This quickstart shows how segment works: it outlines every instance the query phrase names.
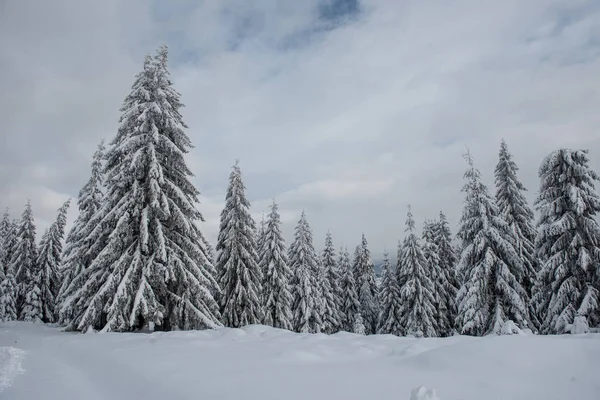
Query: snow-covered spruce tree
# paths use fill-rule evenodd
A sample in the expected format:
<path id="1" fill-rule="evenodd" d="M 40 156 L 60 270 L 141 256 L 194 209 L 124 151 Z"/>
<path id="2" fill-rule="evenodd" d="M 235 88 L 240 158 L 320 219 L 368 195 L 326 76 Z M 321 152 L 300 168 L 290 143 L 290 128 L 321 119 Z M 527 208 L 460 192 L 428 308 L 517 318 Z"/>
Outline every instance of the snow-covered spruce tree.
<path id="1" fill-rule="evenodd" d="M 98 254 L 82 274 L 84 282 L 69 299 L 69 304 L 74 305 L 73 318 L 67 328 L 85 331 L 91 327 L 105 331 L 128 331 L 140 329 L 200 329 L 220 326 L 218 306 L 212 295 L 216 283 L 202 243 L 201 233 L 195 223 L 203 218 L 195 206 L 198 201 L 198 192 L 189 179 L 192 174 L 185 162 L 185 155 L 192 146 L 184 130 L 186 126 L 179 111 L 182 106 L 179 93 L 173 89 L 167 68 L 167 47 L 162 45 L 154 58 L 146 56 L 143 71 L 137 75 L 130 94 L 124 99 L 119 129 L 106 154 L 106 190 L 101 209 L 92 217 L 90 224 L 95 227 L 87 240 L 90 245 L 86 254 Z"/>
<path id="2" fill-rule="evenodd" d="M 37 263 L 40 275 L 40 287 L 41 291 L 40 300 L 42 304 L 42 322 L 47 323 L 54 323 L 56 320 L 56 302 L 60 284 L 59 267 L 61 263 L 62 249 L 62 244 L 67 217 L 67 213 L 71 200 L 69 199 L 59 208 L 57 219 L 48 229 L 44 234 L 40 242 Z"/>
<path id="3" fill-rule="evenodd" d="M 293 276 L 292 281 L 292 293 L 293 301 L 292 305 L 293 327 L 296 332 L 311 333 L 319 333 L 322 325 L 322 319 L 320 313 L 322 309 L 322 296 L 318 282 L 319 261 L 313 245 L 313 234 L 306 218 L 304 210 L 295 229 L 294 239 L 289 249 L 289 261 Z"/>
<path id="4" fill-rule="evenodd" d="M 7 208 L 0 222 L 0 321 L 11 321 L 16 320 L 18 316 L 17 312 L 16 301 L 17 289 L 13 271 L 10 267 L 10 258 L 15 245 L 15 229 Z"/>
<path id="5" fill-rule="evenodd" d="M 14 227 L 10 217 L 8 207 L 4 213 L 0 222 L 0 275 L 4 275 L 10 263 L 11 256 L 10 252 L 13 245 L 12 243 L 15 236 L 13 230 L 14 232 Z"/>
<path id="6" fill-rule="evenodd" d="M 526 189 L 517 176 L 518 167 L 512 158 L 505 141 L 503 139 L 499 153 L 499 160 L 495 170 L 496 201 L 500 214 L 509 226 L 513 237 L 514 245 L 523 263 L 522 276 L 517 277 L 531 299 L 533 286 L 536 280 L 536 275 L 539 270 L 539 262 L 535 253 L 535 244 L 536 230 L 534 226 L 534 215 L 523 193 Z"/>
<path id="7" fill-rule="evenodd" d="M 342 303 L 341 310 L 342 330 L 355 333 L 364 334 L 364 327 L 360 309 L 361 308 L 356 288 L 353 272 L 353 268 L 350 261 L 350 257 L 347 250 L 341 250 L 340 255 L 339 266 L 341 274 L 340 282 L 341 298 Z"/>
<path id="8" fill-rule="evenodd" d="M 448 289 L 451 286 L 447 280 L 447 276 L 443 273 L 439 253 L 439 249 L 435 240 L 438 223 L 430 221 L 425 221 L 422 232 L 422 244 L 423 252 L 427 266 L 427 270 L 434 285 L 434 289 L 433 293 L 435 301 L 434 303 L 435 307 L 436 323 L 435 328 L 438 336 L 450 336 L 453 331 L 455 315 L 447 307 L 454 302 L 455 291 L 450 293 Z"/>
<path id="9" fill-rule="evenodd" d="M 540 192 L 535 204 L 540 216 L 536 241 L 537 253 L 542 263 L 542 267 L 534 292 L 534 303 L 537 311 L 542 320 L 542 333 L 561 333 L 568 332 L 575 319 L 584 316 L 591 327 L 599 323 L 600 290 L 600 226 L 595 218 L 600 209 L 600 198 L 593 184 L 600 179 L 596 172 L 590 169 L 589 164 L 588 152 L 584 150 L 560 149 L 547 156 L 542 163 L 539 171 L 540 181 Z"/>
<path id="10" fill-rule="evenodd" d="M 272 327 L 283 329 L 292 330 L 292 313 L 291 309 L 292 301 L 292 296 L 290 282 L 292 276 L 292 272 L 289 267 L 285 241 L 281 229 L 281 222 L 277 204 L 273 201 L 270 212 L 267 217 L 264 241 L 259 258 L 259 269 L 264 272 L 263 292 L 265 309 L 264 310 L 264 324 Z"/>
<path id="11" fill-rule="evenodd" d="M 25 295 L 31 286 L 37 283 L 38 270 L 36 265 L 37 257 L 36 230 L 31 203 L 32 202 L 28 201 L 23 212 L 17 228 L 16 236 L 17 244 L 11 258 L 9 267 L 14 273 L 17 286 L 17 311 L 20 317 L 24 305 Z"/>
<path id="12" fill-rule="evenodd" d="M 19 319 L 26 322 L 43 322 L 43 305 L 41 299 L 42 294 L 40 274 L 39 270 L 31 273 L 24 291 L 22 306 L 20 313 Z"/>
<path id="13" fill-rule="evenodd" d="M 261 220 L 257 228 L 257 232 L 255 236 L 256 238 L 256 245 L 257 253 L 259 256 L 259 258 L 266 239 L 265 240 L 266 230 L 266 224 L 264 212 L 261 217 Z M 264 271 L 260 271 L 263 272 L 264 275 Z"/>
<path id="14" fill-rule="evenodd" d="M 367 240 L 363 233 L 355 268 L 355 276 L 358 298 L 361 305 L 361 313 L 367 334 L 373 334 L 377 332 L 378 318 L 379 314 L 378 293 L 373 260 L 372 260 Z"/>
<path id="15" fill-rule="evenodd" d="M 219 283 L 222 291 L 220 299 L 222 314 L 222 320 L 225 326 L 237 328 L 252 324 L 260 324 L 263 319 L 263 309 L 261 288 L 263 276 L 258 264 L 258 259 L 256 239 L 256 225 L 249 211 L 250 204 L 245 195 L 245 186 L 243 182 L 239 161 L 235 162 L 230 175 L 224 208 L 221 214 L 220 228 L 216 250 L 218 251 L 217 266 L 219 273 Z"/>
<path id="16" fill-rule="evenodd" d="M 383 256 L 382 271 L 382 280 L 379 292 L 380 315 L 379 318 L 378 333 L 383 334 L 391 334 L 399 336 L 404 332 L 400 323 L 400 311 L 401 307 L 400 300 L 400 289 L 398 281 L 397 270 L 392 269 L 388 254 L 386 251 Z"/>
<path id="17" fill-rule="evenodd" d="M 457 253 L 452 243 L 452 235 L 445 214 L 440 210 L 439 219 L 436 224 L 435 235 L 434 241 L 437 246 L 441 272 L 444 276 L 444 280 L 447 284 L 446 290 L 448 294 L 446 308 L 449 313 L 452 329 L 455 330 L 455 323 L 457 310 L 456 297 L 458 290 L 461 285 L 456 269 L 457 267 Z"/>
<path id="18" fill-rule="evenodd" d="M 103 139 L 94 154 L 91 165 L 91 174 L 89 179 L 79 192 L 77 204 L 79 213 L 66 237 L 62 262 L 60 268 L 61 284 L 57 298 L 57 305 L 59 313 L 58 319 L 60 324 L 66 324 L 73 316 L 73 304 L 67 299 L 77 291 L 84 283 L 82 273 L 91 263 L 97 255 L 97 251 L 103 247 L 98 242 L 92 247 L 90 240 L 93 231 L 98 228 L 96 222 L 92 223 L 93 216 L 101 209 L 104 192 L 103 164 L 105 156 L 105 147 Z M 89 250 L 93 248 L 93 253 Z"/>
<path id="19" fill-rule="evenodd" d="M 4 322 L 17 320 L 18 316 L 16 299 L 17 295 L 17 286 L 14 274 L 11 268 L 7 268 L 4 278 L 0 283 L 0 321 Z"/>
<path id="20" fill-rule="evenodd" d="M 328 334 L 336 333 L 340 330 L 341 322 L 340 314 L 336 296 L 327 276 L 327 272 L 324 267 L 321 260 L 318 260 L 319 272 L 317 282 L 319 288 L 321 299 L 321 308 L 320 313 L 322 321 L 321 331 Z"/>
<path id="21" fill-rule="evenodd" d="M 336 257 L 336 252 L 333 243 L 331 232 L 328 231 L 326 235 L 324 248 L 321 255 L 321 262 L 325 275 L 325 279 L 327 279 L 331 287 L 331 291 L 334 299 L 336 312 L 338 316 L 338 325 L 336 329 L 338 331 L 341 327 L 341 300 L 340 279 L 341 275 Z"/>
<path id="22" fill-rule="evenodd" d="M 406 224 L 406 236 L 402 244 L 398 261 L 398 277 L 400 288 L 400 302 L 401 306 L 399 311 L 400 323 L 405 335 L 414 335 L 418 337 L 436 337 L 436 307 L 434 295 L 435 286 L 430 277 L 430 273 L 419 239 L 415 233 L 415 223 L 409 206 Z"/>
<path id="23" fill-rule="evenodd" d="M 355 248 L 352 261 L 352 271 L 355 281 L 356 282 L 357 282 L 360 274 L 362 253 L 361 244 L 358 244 Z"/>
<path id="24" fill-rule="evenodd" d="M 357 313 L 354 318 L 353 333 L 355 333 L 361 335 L 367 335 L 365 326 L 363 322 L 363 319 L 360 313 Z"/>
<path id="25" fill-rule="evenodd" d="M 481 182 L 480 173 L 475 167 L 471 156 L 469 152 L 464 156 L 469 166 L 464 175 L 466 182 L 462 190 L 465 194 L 465 200 L 458 236 L 462 241 L 462 251 L 457 272 L 463 277 L 464 281 L 457 295 L 458 312 L 456 323 L 461 334 L 479 336 L 490 333 L 500 333 L 504 323 L 511 319 L 521 330 L 531 326 L 528 308 L 528 296 L 518 279 L 522 272 L 522 262 L 512 243 L 510 228 L 501 216 L 493 198 L 489 195 L 487 187 Z"/>
<path id="26" fill-rule="evenodd" d="M 338 260 L 335 259 L 337 255 L 334 246 L 331 232 L 329 230 L 326 235 L 324 248 L 321 255 L 322 264 L 326 272 L 326 276 L 330 283 L 334 292 L 339 300 L 340 292 L 339 284 L 341 275 L 340 270 L 338 263 Z"/>

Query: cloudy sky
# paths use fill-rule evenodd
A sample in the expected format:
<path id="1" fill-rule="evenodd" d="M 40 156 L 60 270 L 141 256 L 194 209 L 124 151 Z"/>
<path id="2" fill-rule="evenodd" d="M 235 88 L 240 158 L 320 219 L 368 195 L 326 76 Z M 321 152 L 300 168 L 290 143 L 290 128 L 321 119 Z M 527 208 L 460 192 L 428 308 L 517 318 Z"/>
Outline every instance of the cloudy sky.
<path id="1" fill-rule="evenodd" d="M 403 237 L 407 204 L 411 204 L 418 224 L 444 210 L 456 232 L 462 202 L 461 185 L 465 164 L 461 156 L 467 145 L 490 188 L 500 140 L 507 140 L 532 201 L 538 188 L 537 169 L 543 157 L 557 147 L 589 148 L 593 169 L 600 170 L 600 3 L 596 0 L 456 0 L 452 1 L 418 0 L 148 0 L 58 0 L 50 1 L 0 0 L 0 206 L 8 206 L 16 217 L 29 197 L 32 202 L 41 234 L 65 199 L 75 196 L 88 177 L 91 154 L 101 138 L 112 139 L 116 132 L 121 104 L 145 56 L 163 42 L 169 44 L 172 78 L 187 107 L 183 111 L 195 148 L 187 158 L 203 195 L 199 207 L 206 219 L 205 233 L 214 242 L 231 165 L 239 157 L 254 212 L 258 219 L 274 197 L 280 203 L 288 239 L 302 209 L 306 211 L 320 249 L 327 229 L 332 231 L 336 245 L 354 246 L 364 231 L 376 256 L 386 248 L 395 253 L 396 242 Z"/>

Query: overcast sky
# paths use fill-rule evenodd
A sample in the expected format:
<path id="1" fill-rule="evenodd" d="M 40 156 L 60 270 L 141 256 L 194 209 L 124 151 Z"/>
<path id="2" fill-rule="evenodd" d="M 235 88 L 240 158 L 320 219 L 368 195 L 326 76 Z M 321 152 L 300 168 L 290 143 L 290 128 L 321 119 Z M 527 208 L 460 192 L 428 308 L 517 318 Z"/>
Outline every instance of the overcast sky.
<path id="1" fill-rule="evenodd" d="M 468 145 L 489 187 L 493 191 L 493 171 L 502 137 L 508 142 L 532 202 L 539 186 L 537 170 L 544 156 L 558 147 L 589 148 L 593 168 L 600 172 L 600 2 L 596 0 L 468 0 L 444 1 L 420 0 L 205 0 L 92 0 L 0 0 L 0 206 L 8 206 L 15 217 L 19 215 L 27 198 L 31 198 L 40 236 L 64 199 L 75 197 L 88 177 L 91 156 L 100 138 L 112 139 L 116 132 L 121 104 L 142 64 L 144 55 L 163 43 L 169 44 L 172 79 L 187 107 L 182 111 L 195 147 L 187 158 L 202 196 L 199 208 L 205 217 L 204 232 L 214 244 L 231 166 L 239 157 L 254 214 L 259 218 L 274 197 L 280 204 L 288 241 L 302 209 L 306 210 L 319 250 L 330 228 L 336 245 L 355 246 L 364 231 L 377 258 L 385 247 L 395 254 L 397 241 L 403 238 L 407 205 L 411 203 L 418 226 L 444 209 L 455 233 L 462 208 L 462 176 L 466 166 L 461 156 Z"/>

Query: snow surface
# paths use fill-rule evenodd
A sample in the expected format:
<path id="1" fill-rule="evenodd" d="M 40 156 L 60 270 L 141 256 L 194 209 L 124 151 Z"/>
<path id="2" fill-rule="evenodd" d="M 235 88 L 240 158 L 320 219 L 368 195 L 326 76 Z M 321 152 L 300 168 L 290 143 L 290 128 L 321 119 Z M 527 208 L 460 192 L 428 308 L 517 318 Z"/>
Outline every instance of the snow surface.
<path id="1" fill-rule="evenodd" d="M 22 362 L 25 352 L 22 350 L 11 347 L 0 347 L 0 392 L 1 392 L 10 386 L 17 375 L 21 374 L 23 371 L 22 366 Z"/>
<path id="2" fill-rule="evenodd" d="M 431 399 L 452 400 L 529 400 L 600 399 L 600 334 L 550 336 L 515 335 L 414 339 L 383 335 L 365 336 L 343 333 L 328 336 L 321 334 L 298 334 L 257 325 L 242 328 L 145 334 L 125 334 L 121 333 L 91 334 L 66 333 L 46 325 L 13 322 L 0 324 L 0 399 L 20 400 L 43 399 L 77 400 L 160 399 L 208 399 L 313 400 L 326 399 L 363 400 L 370 399 L 387 400 Z"/>

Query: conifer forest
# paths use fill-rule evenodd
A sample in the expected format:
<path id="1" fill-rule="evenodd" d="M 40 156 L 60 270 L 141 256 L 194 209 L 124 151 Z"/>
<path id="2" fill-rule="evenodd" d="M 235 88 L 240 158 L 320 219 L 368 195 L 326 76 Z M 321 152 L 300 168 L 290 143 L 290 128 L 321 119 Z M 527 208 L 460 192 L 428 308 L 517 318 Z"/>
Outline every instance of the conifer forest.
<path id="1" fill-rule="evenodd" d="M 416 218 L 410 207 L 406 211 L 403 236 L 399 238 L 395 263 L 386 252 L 380 277 L 376 272 L 368 238 L 362 234 L 355 247 L 339 244 L 329 231 L 324 243 L 315 243 L 308 213 L 298 215 L 292 241 L 285 241 L 277 198 L 261 222 L 253 219 L 240 162 L 232 155 L 232 163 L 216 243 L 210 243 L 200 228 L 202 205 L 198 203 L 199 189 L 190 182 L 193 173 L 185 157 L 194 148 L 180 110 L 186 97 L 175 90 L 169 74 L 168 49 L 164 44 L 145 58 L 122 104 L 118 130 L 110 140 L 100 143 L 90 160 L 89 177 L 74 200 L 65 202 L 56 212 L 56 219 L 44 233 L 36 230 L 35 211 L 26 198 L 19 219 L 7 209 L 0 223 L 0 320 L 55 324 L 67 331 L 134 332 L 197 330 L 264 325 L 295 332 L 333 334 L 342 331 L 363 335 L 387 334 L 416 337 L 478 336 L 524 332 L 541 335 L 590 332 L 600 325 L 600 197 L 598 193 L 599 175 L 591 169 L 588 150 L 558 148 L 539 162 L 539 188 L 525 188 L 519 178 L 519 168 L 506 142 L 500 142 L 494 177 L 483 177 L 477 166 L 477 155 L 464 151 L 463 203 L 440 205 L 463 209 L 458 227 L 449 226 L 443 210 L 425 220 Z M 68 207 L 78 207 L 77 219 L 67 224 Z M 529 205 L 524 194 L 527 189 L 538 192 L 535 202 Z"/>

